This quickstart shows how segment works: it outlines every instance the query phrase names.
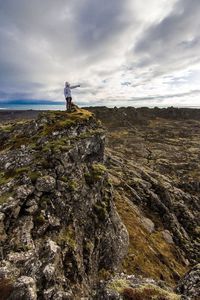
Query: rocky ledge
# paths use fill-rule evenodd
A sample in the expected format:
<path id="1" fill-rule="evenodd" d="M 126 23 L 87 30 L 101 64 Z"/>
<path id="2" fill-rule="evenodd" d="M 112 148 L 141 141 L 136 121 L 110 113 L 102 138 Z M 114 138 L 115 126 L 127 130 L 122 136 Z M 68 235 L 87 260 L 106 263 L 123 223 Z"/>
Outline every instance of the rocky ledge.
<path id="1" fill-rule="evenodd" d="M 34 120 L 3 124 L 0 128 L 0 251 L 0 299 L 24 299 L 28 300 L 43 299 L 79 299 L 83 297 L 92 297 L 91 292 L 103 274 L 109 274 L 116 271 L 127 250 L 128 242 L 128 234 L 115 209 L 112 198 L 112 187 L 108 179 L 107 171 L 103 163 L 104 159 L 104 131 L 101 126 L 88 111 L 78 109 L 70 114 L 63 112 L 54 112 L 42 113 Z"/>

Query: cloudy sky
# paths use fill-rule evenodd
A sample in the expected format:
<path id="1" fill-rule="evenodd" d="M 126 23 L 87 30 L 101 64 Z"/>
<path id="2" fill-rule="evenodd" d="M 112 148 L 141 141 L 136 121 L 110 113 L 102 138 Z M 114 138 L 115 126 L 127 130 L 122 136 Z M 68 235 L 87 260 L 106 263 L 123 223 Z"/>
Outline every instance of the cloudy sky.
<path id="1" fill-rule="evenodd" d="M 73 84 L 80 83 L 81 87 L 73 92 L 74 98 L 79 105 L 138 106 L 200 106 L 200 0 L 194 0 L 54 0 L 0 0 L 0 107 L 3 102 L 12 100 L 28 100 L 40 102 L 42 100 L 63 101 L 63 85 L 66 80 Z"/>

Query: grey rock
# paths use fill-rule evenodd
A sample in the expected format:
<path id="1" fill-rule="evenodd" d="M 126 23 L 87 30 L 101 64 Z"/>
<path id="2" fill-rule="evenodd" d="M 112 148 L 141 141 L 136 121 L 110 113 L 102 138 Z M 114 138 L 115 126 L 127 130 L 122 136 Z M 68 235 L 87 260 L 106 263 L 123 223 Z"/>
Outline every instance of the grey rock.
<path id="1" fill-rule="evenodd" d="M 46 175 L 46 176 L 38 178 L 36 184 L 36 189 L 41 192 L 49 192 L 55 189 L 56 185 L 56 182 L 55 178 L 49 175 Z"/>
<path id="2" fill-rule="evenodd" d="M 170 244 L 174 244 L 173 238 L 171 234 L 168 230 L 164 230 L 163 232 L 162 230 L 162 234 L 165 240 Z"/>
<path id="3" fill-rule="evenodd" d="M 7 233 L 6 235 L 4 224 L 5 214 L 0 212 L 0 239 L 2 242 L 6 240 L 7 237 Z"/>
<path id="4" fill-rule="evenodd" d="M 16 198 L 19 199 L 25 199 L 30 195 L 33 193 L 34 189 L 34 187 L 33 186 L 21 185 L 23 186 L 19 186 L 16 191 Z"/>
<path id="5" fill-rule="evenodd" d="M 37 296 L 36 285 L 34 279 L 30 277 L 24 276 L 20 276 L 14 285 L 14 290 L 9 297 L 8 300 L 37 300 Z"/>
<path id="6" fill-rule="evenodd" d="M 55 266 L 53 264 L 50 264 L 46 265 L 43 271 L 43 273 L 47 281 L 51 281 L 53 279 L 55 272 Z"/>
<path id="7" fill-rule="evenodd" d="M 48 289 L 43 292 L 44 298 L 46 300 L 72 300 L 74 299 L 73 295 L 71 291 L 65 292 L 67 291 L 55 291 L 57 290 L 53 287 Z"/>
<path id="8" fill-rule="evenodd" d="M 189 300 L 198 299 L 200 298 L 200 264 L 195 265 L 190 271 L 186 273 L 184 277 L 180 280 L 176 288 L 176 291 L 186 297 L 185 299 Z"/>
<path id="9" fill-rule="evenodd" d="M 38 205 L 36 204 L 33 205 L 25 209 L 25 211 L 31 215 L 33 215 L 38 209 Z"/>
<path id="10" fill-rule="evenodd" d="M 148 218 L 143 218 L 142 221 L 142 223 L 146 230 L 150 233 L 154 232 L 155 228 L 155 226 L 153 222 Z"/>

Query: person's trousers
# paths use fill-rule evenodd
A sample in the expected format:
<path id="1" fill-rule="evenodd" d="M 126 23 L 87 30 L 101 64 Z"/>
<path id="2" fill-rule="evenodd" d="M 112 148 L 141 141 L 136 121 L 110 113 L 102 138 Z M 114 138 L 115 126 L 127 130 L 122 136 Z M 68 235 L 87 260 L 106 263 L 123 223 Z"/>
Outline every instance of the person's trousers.
<path id="1" fill-rule="evenodd" d="M 66 97 L 66 107 L 67 111 L 71 111 L 71 109 L 72 97 Z"/>

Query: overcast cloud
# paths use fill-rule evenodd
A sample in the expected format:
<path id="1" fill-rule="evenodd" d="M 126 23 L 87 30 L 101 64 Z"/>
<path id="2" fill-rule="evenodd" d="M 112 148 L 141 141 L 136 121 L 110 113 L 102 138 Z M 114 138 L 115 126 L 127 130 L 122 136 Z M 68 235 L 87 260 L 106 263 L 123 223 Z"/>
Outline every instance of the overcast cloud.
<path id="1" fill-rule="evenodd" d="M 0 0 L 0 106 L 6 100 L 42 100 L 63 101 L 63 85 L 66 80 L 73 84 L 80 83 L 82 87 L 74 91 L 73 96 L 77 103 L 81 105 L 93 105 L 124 106 L 128 105 L 141 106 L 200 106 L 200 17 L 200 0 L 194 0 L 98 0 Z"/>

